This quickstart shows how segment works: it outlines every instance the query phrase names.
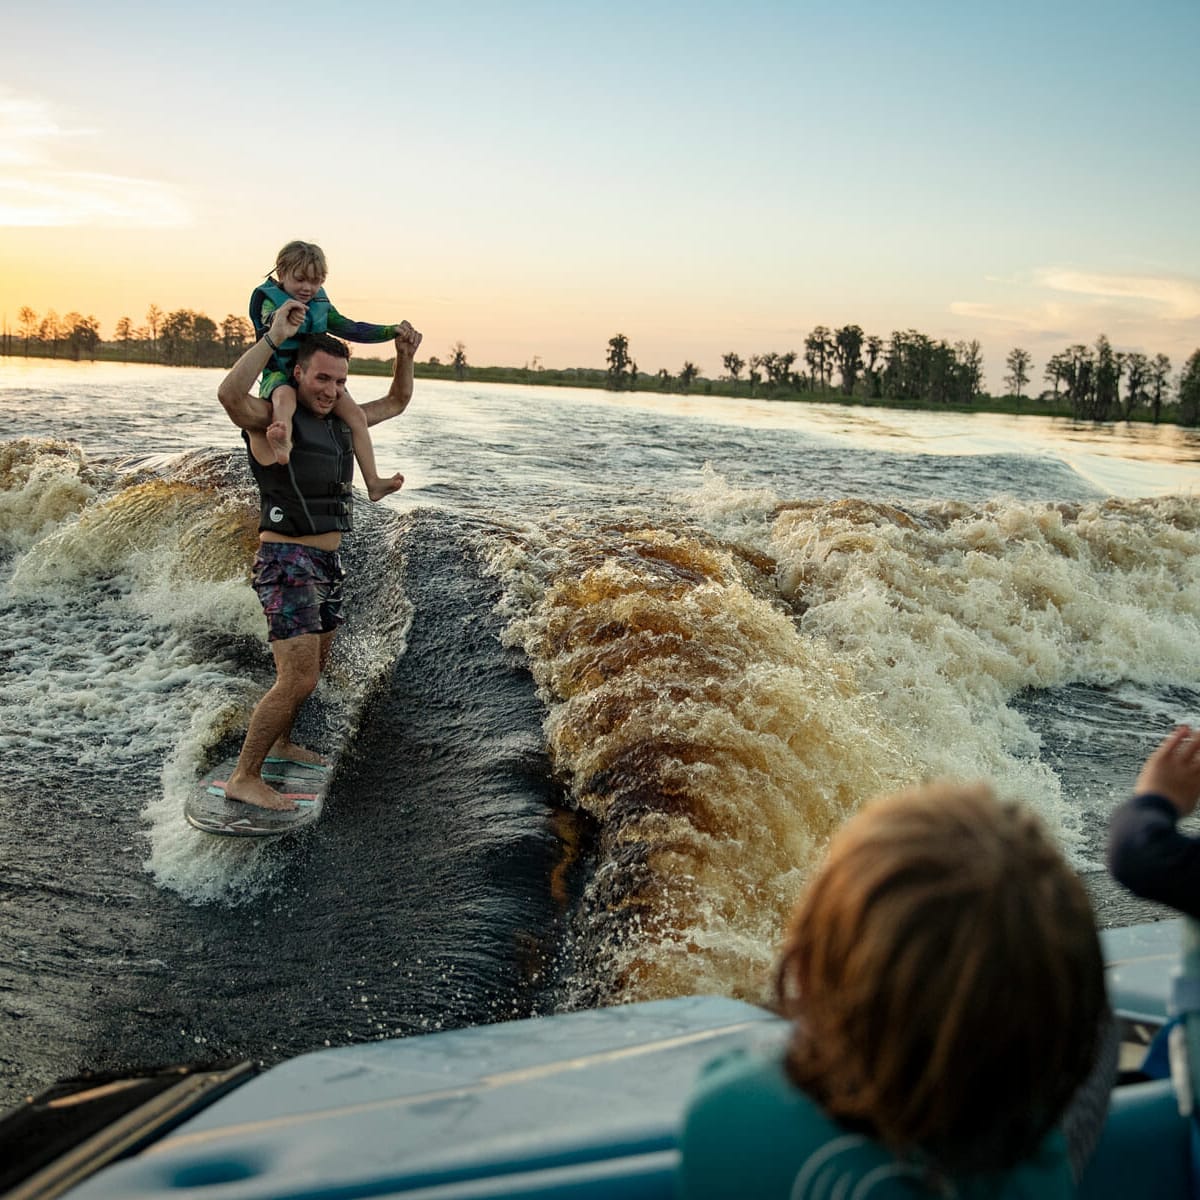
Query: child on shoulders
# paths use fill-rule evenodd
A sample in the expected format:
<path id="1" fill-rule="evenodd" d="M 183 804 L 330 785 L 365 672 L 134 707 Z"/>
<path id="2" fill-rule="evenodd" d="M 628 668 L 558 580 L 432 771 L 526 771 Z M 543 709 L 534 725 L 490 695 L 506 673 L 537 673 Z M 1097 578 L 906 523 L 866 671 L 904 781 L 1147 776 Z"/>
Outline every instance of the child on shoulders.
<path id="1" fill-rule="evenodd" d="M 279 465 L 289 462 L 292 444 L 292 421 L 296 408 L 296 393 L 291 381 L 299 339 L 308 333 L 327 332 L 346 340 L 361 343 L 378 343 L 394 339 L 407 322 L 396 325 L 375 325 L 346 319 L 334 307 L 322 287 L 327 274 L 326 258 L 320 247 L 303 241 L 290 241 L 278 253 L 274 275 L 254 289 L 250 301 L 250 316 L 257 338 L 266 338 L 274 353 L 260 380 L 259 396 L 272 402 L 273 422 L 265 435 Z M 350 427 L 355 455 L 370 499 L 375 502 L 400 489 L 404 475 L 379 476 L 373 446 L 363 412 L 347 392 L 341 390 L 332 412 Z M 276 347 L 268 334 L 273 313 L 290 298 L 306 305 L 305 319 L 295 334 Z"/>

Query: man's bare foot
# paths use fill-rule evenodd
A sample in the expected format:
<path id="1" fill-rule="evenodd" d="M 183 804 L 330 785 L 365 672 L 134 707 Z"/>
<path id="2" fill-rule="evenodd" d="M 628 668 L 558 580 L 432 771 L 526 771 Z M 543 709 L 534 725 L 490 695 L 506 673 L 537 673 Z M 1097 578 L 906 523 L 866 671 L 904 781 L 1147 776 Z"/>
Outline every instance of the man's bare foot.
<path id="1" fill-rule="evenodd" d="M 224 789 L 226 798 L 269 810 L 280 811 L 294 811 L 299 806 L 267 784 L 260 777 L 248 776 L 240 776 L 236 771 L 227 782 Z"/>
<path id="2" fill-rule="evenodd" d="M 317 753 L 307 748 L 290 741 L 281 741 L 274 744 L 268 752 L 268 758 L 320 766 L 328 765 L 327 760 Z"/>
<path id="3" fill-rule="evenodd" d="M 404 476 L 399 472 L 389 478 L 379 477 L 372 482 L 367 482 L 367 490 L 369 498 L 376 502 L 400 489 L 404 482 Z"/>
<path id="4" fill-rule="evenodd" d="M 281 422 L 274 422 L 266 430 L 266 439 L 274 454 L 278 464 L 285 465 L 289 462 L 292 443 L 290 427 Z"/>

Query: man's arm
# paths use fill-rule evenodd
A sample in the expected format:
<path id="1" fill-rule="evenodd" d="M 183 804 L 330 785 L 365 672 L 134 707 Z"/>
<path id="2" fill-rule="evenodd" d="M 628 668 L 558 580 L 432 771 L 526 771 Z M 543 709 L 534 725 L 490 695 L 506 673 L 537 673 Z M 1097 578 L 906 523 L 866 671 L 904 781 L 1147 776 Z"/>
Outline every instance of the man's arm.
<path id="1" fill-rule="evenodd" d="M 274 354 L 274 350 L 266 340 L 268 336 L 278 345 L 293 335 L 303 321 L 306 308 L 300 301 L 289 301 L 273 313 L 269 330 L 238 359 L 218 388 L 218 398 L 235 425 L 249 431 L 265 431 L 272 421 L 272 405 L 251 393 L 255 383 Z"/>
<path id="2" fill-rule="evenodd" d="M 383 397 L 360 405 L 369 426 L 402 414 L 412 397 L 414 384 L 413 365 L 416 352 L 423 336 L 406 321 L 402 321 L 395 338 L 396 358 L 393 378 L 388 393 Z"/>
<path id="3" fill-rule="evenodd" d="M 1114 813 L 1109 827 L 1108 866 L 1113 877 L 1136 895 L 1165 904 L 1200 919 L 1200 841 L 1181 833 L 1177 827 L 1179 812 L 1168 797 L 1155 793 L 1141 793 L 1123 803 Z"/>
<path id="4" fill-rule="evenodd" d="M 1178 831 L 1177 821 L 1195 810 L 1200 794 L 1200 732 L 1181 724 L 1147 758 L 1135 782 L 1135 796 L 1119 807 L 1111 818 L 1108 851 L 1109 869 L 1115 878 L 1134 893 L 1171 906 L 1191 916 L 1200 918 L 1200 840 Z"/>

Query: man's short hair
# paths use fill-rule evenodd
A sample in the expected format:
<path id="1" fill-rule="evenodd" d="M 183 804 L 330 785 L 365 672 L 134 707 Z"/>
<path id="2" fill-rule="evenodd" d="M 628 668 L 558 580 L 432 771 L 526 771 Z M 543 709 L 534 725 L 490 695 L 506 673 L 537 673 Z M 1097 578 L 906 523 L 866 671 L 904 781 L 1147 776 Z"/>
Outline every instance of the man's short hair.
<path id="1" fill-rule="evenodd" d="M 294 365 L 301 368 L 306 367 L 316 352 L 321 351 L 348 361 L 351 357 L 349 345 L 325 332 L 307 334 L 300 338 Z"/>

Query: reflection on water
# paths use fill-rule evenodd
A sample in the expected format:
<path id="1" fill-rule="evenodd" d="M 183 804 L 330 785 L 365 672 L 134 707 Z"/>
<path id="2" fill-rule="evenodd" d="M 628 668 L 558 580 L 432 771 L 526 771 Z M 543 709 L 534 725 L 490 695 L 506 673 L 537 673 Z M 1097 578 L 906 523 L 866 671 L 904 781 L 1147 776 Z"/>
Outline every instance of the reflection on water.
<path id="1" fill-rule="evenodd" d="M 804 415 L 814 431 L 868 447 L 917 449 L 933 455 L 1046 454 L 1059 458 L 1104 492 L 1124 496 L 1190 493 L 1197 489 L 1196 463 L 1200 461 L 1200 430 L 1138 423 L 1092 424 L 1067 418 L 986 413 L 946 413 L 851 407 L 821 404 L 803 404 Z M 1143 468 L 1149 464 L 1156 468 L 1151 475 Z"/>
<path id="2" fill-rule="evenodd" d="M 427 401 L 441 423 L 449 410 L 470 414 L 471 432 L 501 454 L 507 440 L 517 453 L 530 434 L 530 409 L 548 405 L 557 410 L 599 410 L 624 432 L 646 429 L 648 414 L 748 431 L 780 429 L 828 446 L 952 457 L 1019 454 L 1059 459 L 1104 492 L 1128 497 L 1195 492 L 1200 454 L 1200 430 L 1122 422 L 1098 426 L 1058 417 L 902 410 L 810 402 L 652 392 L 615 393 L 596 390 L 418 379 L 416 400 L 402 422 L 380 427 L 376 434 L 386 442 L 406 442 Z M 120 452 L 150 440 L 158 451 L 175 452 L 200 444 L 228 444 L 231 427 L 216 401 L 216 388 L 224 372 L 214 368 L 170 368 L 140 364 L 78 363 L 9 357 L 0 359 L 0 414 L 6 434 L 86 438 L 90 451 Z M 354 376 L 350 384 L 357 399 L 366 400 L 384 393 L 388 382 L 380 376 Z M 113 388 L 135 402 L 130 411 L 112 412 Z M 419 481 L 405 466 L 409 490 Z"/>
<path id="3" fill-rule="evenodd" d="M 1031 444 L 1046 448 L 1088 447 L 1090 452 L 1123 458 L 1181 465 L 1200 461 L 1200 430 L 1181 428 L 1173 424 L 1157 426 L 1139 423 L 1092 424 L 1061 417 L 1027 416 L 993 413 L 946 413 L 806 404 L 804 408 L 824 430 L 860 440 L 875 437 L 893 445 L 896 439 L 910 440 L 929 453 L 989 453 L 1008 450 L 1028 451 Z"/>

